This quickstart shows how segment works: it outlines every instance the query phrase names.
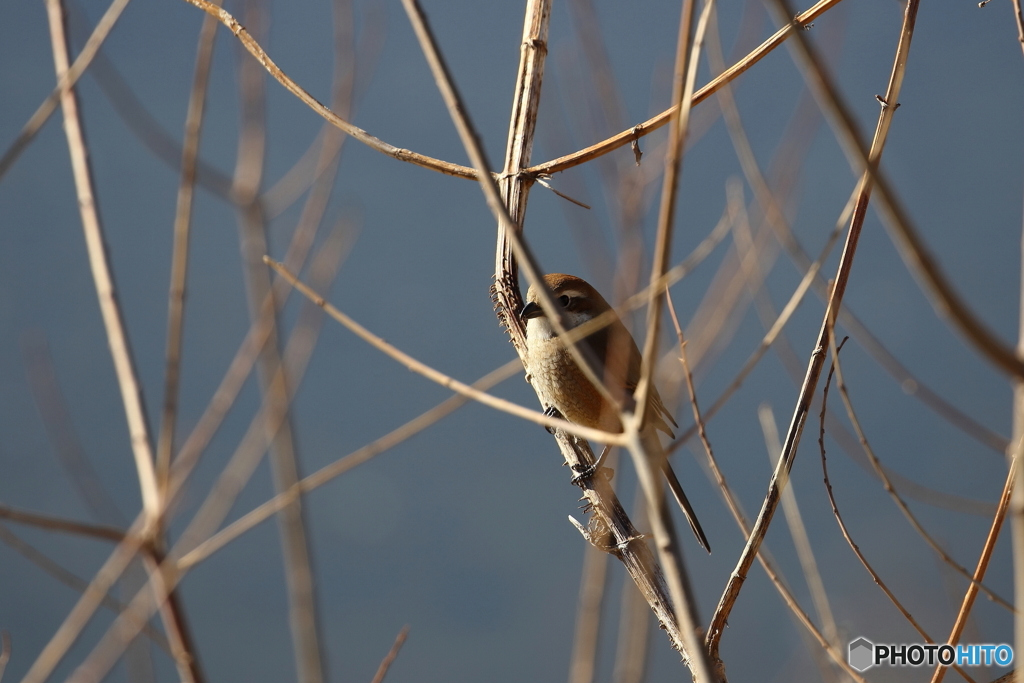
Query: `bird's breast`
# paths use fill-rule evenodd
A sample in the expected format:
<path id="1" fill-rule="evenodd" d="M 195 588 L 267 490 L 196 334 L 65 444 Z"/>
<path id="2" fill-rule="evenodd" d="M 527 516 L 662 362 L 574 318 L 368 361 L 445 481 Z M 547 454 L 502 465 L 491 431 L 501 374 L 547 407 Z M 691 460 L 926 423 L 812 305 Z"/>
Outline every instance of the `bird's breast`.
<path id="1" fill-rule="evenodd" d="M 606 406 L 600 394 L 579 368 L 569 352 L 558 338 L 540 339 L 528 339 L 527 353 L 528 367 L 533 385 L 540 395 L 543 402 L 557 409 L 568 421 L 585 426 L 599 428 L 614 432 L 620 431 L 619 421 L 613 410 L 605 410 Z"/>

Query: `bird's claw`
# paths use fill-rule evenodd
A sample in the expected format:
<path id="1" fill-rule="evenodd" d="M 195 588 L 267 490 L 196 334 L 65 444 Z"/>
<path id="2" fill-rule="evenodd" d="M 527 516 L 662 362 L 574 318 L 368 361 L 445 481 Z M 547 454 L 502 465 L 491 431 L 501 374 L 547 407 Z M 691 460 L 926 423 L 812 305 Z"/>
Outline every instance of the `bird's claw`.
<path id="1" fill-rule="evenodd" d="M 561 419 L 562 417 L 561 413 L 557 409 L 552 406 L 548 406 L 544 411 L 544 415 L 550 418 Z M 545 428 L 548 433 L 554 435 L 556 430 L 555 428 L 545 424 Z"/>

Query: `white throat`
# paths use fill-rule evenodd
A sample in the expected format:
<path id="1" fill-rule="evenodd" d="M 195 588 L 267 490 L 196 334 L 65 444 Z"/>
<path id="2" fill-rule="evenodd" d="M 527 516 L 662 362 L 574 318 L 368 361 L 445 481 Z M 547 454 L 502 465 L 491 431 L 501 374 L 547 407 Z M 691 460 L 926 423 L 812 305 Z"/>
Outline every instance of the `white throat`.
<path id="1" fill-rule="evenodd" d="M 538 316 L 527 321 L 526 330 L 527 340 L 542 341 L 546 341 L 554 338 L 557 336 L 553 327 L 549 319 L 545 316 Z M 573 311 L 563 311 L 563 319 L 567 325 L 567 329 L 572 329 L 590 320 L 591 316 L 587 314 L 583 314 Z"/>
<path id="2" fill-rule="evenodd" d="M 556 336 L 553 328 L 546 316 L 539 316 L 528 320 L 526 327 L 526 336 L 528 341 L 544 341 L 552 339 Z"/>

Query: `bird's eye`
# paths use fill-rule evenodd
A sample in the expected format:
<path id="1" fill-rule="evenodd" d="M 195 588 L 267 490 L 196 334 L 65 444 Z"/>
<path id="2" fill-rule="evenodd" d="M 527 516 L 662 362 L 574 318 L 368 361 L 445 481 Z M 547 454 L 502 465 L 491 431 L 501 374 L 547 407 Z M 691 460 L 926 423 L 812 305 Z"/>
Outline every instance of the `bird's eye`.
<path id="1" fill-rule="evenodd" d="M 558 300 L 560 304 L 564 307 L 568 307 L 570 301 L 570 297 L 567 295 L 561 295 Z"/>

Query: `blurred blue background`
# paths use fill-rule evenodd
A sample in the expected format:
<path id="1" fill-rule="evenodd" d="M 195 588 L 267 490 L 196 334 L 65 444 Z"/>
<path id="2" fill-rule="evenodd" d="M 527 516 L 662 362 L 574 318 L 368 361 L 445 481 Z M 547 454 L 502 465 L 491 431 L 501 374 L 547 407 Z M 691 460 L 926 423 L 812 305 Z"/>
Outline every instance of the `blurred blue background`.
<path id="1" fill-rule="evenodd" d="M 329 681 L 369 681 L 403 624 L 411 630 L 388 681 L 562 680 L 568 672 L 584 543 L 565 515 L 583 518 L 556 446 L 542 428 L 471 403 L 428 430 L 309 494 L 306 504 Z M 883 167 L 945 272 L 983 320 L 1009 345 L 1017 338 L 1020 285 L 1024 67 L 1009 0 L 924 2 Z M 58 461 L 30 385 L 25 350 L 46 346 L 80 446 L 126 520 L 136 516 L 141 504 L 125 423 L 87 260 L 59 111 L 0 183 L 0 504 L 66 518 L 94 519 Z M 489 301 L 496 227 L 475 184 L 396 161 L 348 139 L 318 242 L 343 220 L 350 249 L 327 298 L 378 335 L 441 371 L 468 383 L 515 357 Z M 154 435 L 159 427 L 177 161 L 163 161 L 141 140 L 108 94 L 112 64 L 156 124 L 180 142 L 203 12 L 184 2 L 132 2 L 103 47 L 104 75 L 85 74 L 78 86 L 100 212 Z M 1005 459 L 907 394 L 853 339 L 843 352 L 846 381 L 872 446 L 889 468 L 919 485 L 910 506 L 953 557 L 973 569 L 1006 475 Z M 679 6 L 666 1 L 634 5 L 594 0 L 594 15 L 618 92 L 621 122 L 605 112 L 578 9 L 555 2 L 534 162 L 561 156 L 643 121 L 668 106 Z M 845 303 L 915 376 L 990 430 L 1010 436 L 1010 384 L 939 317 L 906 269 L 875 214 L 869 213 Z M 208 680 L 281 681 L 295 677 L 277 526 L 271 520 L 243 536 L 190 572 L 181 587 Z M 449 395 L 327 320 L 293 406 L 301 471 L 311 473 L 420 414 Z M 794 175 L 786 208 L 806 252 L 819 252 L 857 181 L 827 125 L 810 110 L 793 136 L 785 134 L 804 91 L 801 76 L 782 47 L 735 82 L 735 95 L 756 156 L 772 182 Z M 638 169 L 628 148 L 551 178 L 553 186 L 593 206 L 588 212 L 535 185 L 526 221 L 526 237 L 546 270 L 579 274 L 613 296 L 621 212 L 614 189 L 639 178 L 647 183 L 636 224 L 651 246 L 656 218 L 663 130 L 642 139 L 643 165 Z M 393 145 L 454 162 L 468 163 L 399 2 L 355 0 L 350 17 L 358 46 L 352 122 Z M 201 186 L 194 207 L 178 444 L 194 427 L 249 328 L 236 209 Z M 910 528 L 873 475 L 828 438 L 830 477 L 853 536 L 884 579 L 935 640 L 945 640 L 967 585 Z M 427 2 L 424 7 L 494 166 L 503 158 L 525 3 Z M 861 635 L 877 642 L 920 642 L 920 638 L 874 585 L 839 533 L 821 482 L 816 403 L 793 472 L 793 481 L 843 643 Z M 866 138 L 872 133 L 897 43 L 902 4 L 842 2 L 804 34 L 822 51 Z M 734 397 L 708 424 L 708 435 L 730 485 L 752 518 L 760 506 L 771 470 L 756 412 L 767 402 L 784 432 L 798 392 L 778 355 L 769 353 Z M 731 681 L 820 678 L 807 635 L 755 565 L 733 612 L 721 649 Z M 743 176 L 714 99 L 698 106 L 683 172 L 672 261 L 679 262 L 710 232 L 726 208 L 728 180 Z M 43 3 L 0 4 L 0 146 L 6 148 L 56 82 Z M 14 643 L 6 680 L 21 678 L 79 596 L 8 546 L 0 546 L 0 624 Z M 676 465 L 715 551 L 708 557 L 686 537 L 683 547 L 706 624 L 744 543 L 694 440 L 676 454 Z M 265 48 L 283 70 L 321 101 L 329 102 L 334 45 L 331 2 L 268 3 Z M 238 63 L 252 58 L 219 26 L 201 146 L 202 160 L 230 179 L 240 138 Z M 265 190 L 279 180 L 314 141 L 324 122 L 274 81 L 267 81 Z M 742 292 L 716 348 L 695 359 L 698 397 L 706 408 L 728 385 L 765 333 L 748 293 Z M 206 453 L 170 529 L 175 538 L 203 499 L 260 405 L 258 384 L 252 378 Z M 108 556 L 110 544 L 12 525 L 16 535 L 87 581 Z M 726 61 L 732 63 L 775 31 L 761 4 L 724 0 L 717 9 Z M 730 276 L 731 235 L 672 294 L 684 327 L 693 319 L 720 267 Z M 778 515 L 766 542 L 806 611 L 813 606 L 782 515 Z M 778 311 L 802 277 L 771 240 L 762 253 L 766 292 Z M 1013 642 L 1009 612 L 981 597 L 964 641 Z M 810 294 L 785 330 L 802 371 L 821 320 L 823 304 Z M 611 681 L 622 571 L 612 568 L 597 680 Z M 656 628 L 651 636 L 651 680 L 689 676 Z M 301 200 L 268 223 L 270 256 L 282 259 L 301 211 Z M 985 583 L 1012 601 L 1009 536 L 1003 532 Z M 112 620 L 101 611 L 54 675 L 64 678 L 82 661 Z M 269 470 L 263 463 L 231 511 L 234 519 L 274 495 Z M 107 6 L 83 0 L 70 19 L 76 52 Z M 532 408 L 537 399 L 519 374 L 494 392 Z M 615 476 L 622 497 L 631 505 L 635 478 L 622 460 Z M 669 399 L 684 430 L 693 422 L 684 392 Z M 158 680 L 173 679 L 171 661 L 156 653 Z M 302 303 L 293 295 L 281 318 L 290 327 Z M 246 24 L 245 4 L 231 1 L 226 7 Z M 795 160 L 768 171 L 777 154 L 789 152 Z M 898 671 L 873 670 L 871 680 L 894 680 Z M 829 407 L 846 424 L 837 392 Z M 835 273 L 838 246 L 822 271 Z M 711 77 L 703 59 L 698 84 Z"/>

